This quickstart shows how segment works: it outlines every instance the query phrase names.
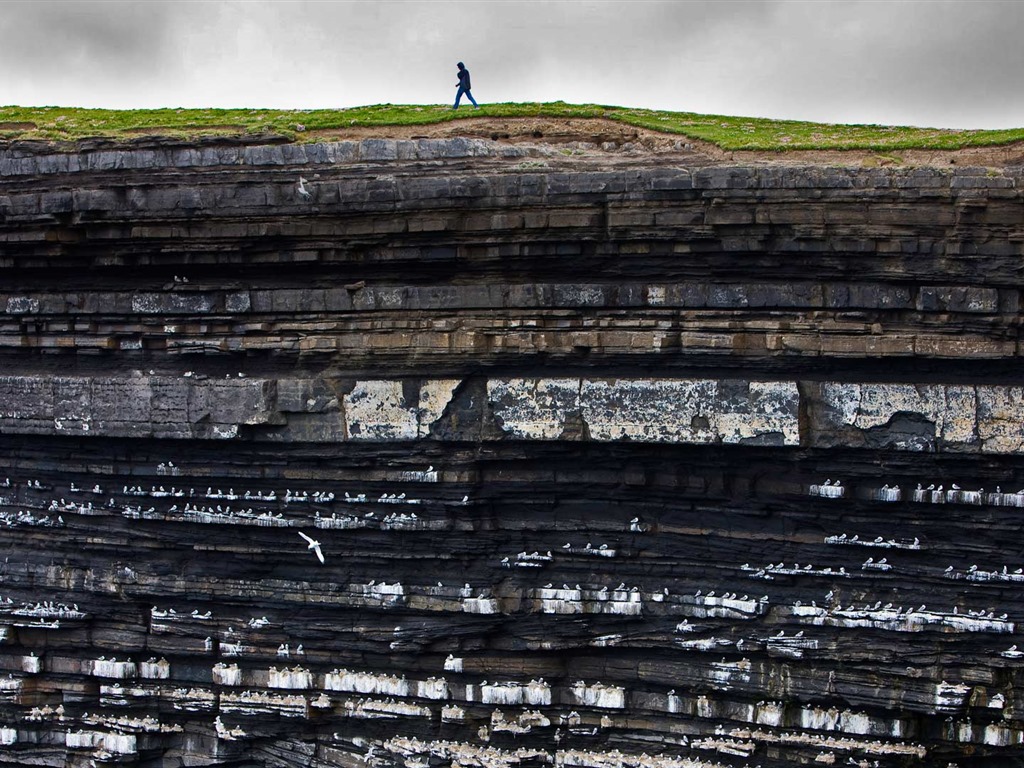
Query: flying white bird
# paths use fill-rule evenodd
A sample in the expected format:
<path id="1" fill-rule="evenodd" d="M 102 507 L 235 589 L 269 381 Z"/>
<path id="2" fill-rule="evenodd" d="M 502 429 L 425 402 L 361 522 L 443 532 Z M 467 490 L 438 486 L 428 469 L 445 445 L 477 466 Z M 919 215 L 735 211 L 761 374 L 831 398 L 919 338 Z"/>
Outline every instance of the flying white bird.
<path id="1" fill-rule="evenodd" d="M 307 549 L 310 549 L 314 551 L 317 557 L 322 564 L 325 562 L 324 556 L 322 552 L 320 542 L 313 539 L 301 531 L 297 533 L 308 543 Z"/>

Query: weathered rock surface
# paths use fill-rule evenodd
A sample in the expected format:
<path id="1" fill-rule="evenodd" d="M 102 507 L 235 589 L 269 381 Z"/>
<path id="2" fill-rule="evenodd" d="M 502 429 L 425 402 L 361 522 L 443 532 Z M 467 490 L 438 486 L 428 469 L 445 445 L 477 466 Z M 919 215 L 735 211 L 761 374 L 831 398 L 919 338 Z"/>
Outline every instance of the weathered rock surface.
<path id="1" fill-rule="evenodd" d="M 602 158 L 468 140 L 372 140 L 320 145 L 99 148 L 63 154 L 28 145 L 0 149 L 0 765 L 309 766 L 548 765 L 593 768 L 1017 765 L 1024 757 L 1024 545 L 1024 395 L 1019 362 L 1024 168 L 874 169 L 714 165 L 684 152 L 602 166 Z"/>

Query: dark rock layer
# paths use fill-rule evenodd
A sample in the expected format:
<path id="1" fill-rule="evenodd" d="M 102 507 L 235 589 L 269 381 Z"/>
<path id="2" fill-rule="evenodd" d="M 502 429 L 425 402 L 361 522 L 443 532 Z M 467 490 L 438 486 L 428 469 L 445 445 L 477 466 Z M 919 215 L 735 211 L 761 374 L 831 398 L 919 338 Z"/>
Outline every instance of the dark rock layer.
<path id="1" fill-rule="evenodd" d="M 378 141 L 300 146 L 100 148 L 58 155 L 30 145 L 0 151 L 0 599 L 0 765 L 513 766 L 668 768 L 818 764 L 881 766 L 1013 765 L 1024 758 L 1022 681 L 1024 385 L 1020 381 L 1021 169 L 877 169 L 714 165 L 684 152 L 616 159 L 472 141 Z"/>

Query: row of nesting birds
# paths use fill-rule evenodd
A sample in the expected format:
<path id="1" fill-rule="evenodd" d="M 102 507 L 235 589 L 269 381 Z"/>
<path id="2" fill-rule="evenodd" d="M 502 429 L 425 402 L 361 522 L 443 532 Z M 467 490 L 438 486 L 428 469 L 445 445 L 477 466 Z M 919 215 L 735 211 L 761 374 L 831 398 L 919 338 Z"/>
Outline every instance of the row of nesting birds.
<path id="1" fill-rule="evenodd" d="M 919 482 L 916 488 L 911 491 L 909 498 L 912 502 L 939 504 L 954 503 L 977 505 L 1003 506 L 1024 508 L 1024 489 L 1011 493 L 1004 493 L 999 485 L 995 491 L 986 493 L 985 489 L 966 490 L 954 483 L 947 488 L 942 484 L 931 484 L 926 488 Z M 808 495 L 826 498 L 846 498 L 848 489 L 839 481 L 828 479 L 820 484 L 809 485 Z M 891 486 L 886 484 L 879 488 L 871 489 L 868 494 L 872 500 L 883 502 L 898 502 L 904 499 L 903 489 L 898 485 Z"/>

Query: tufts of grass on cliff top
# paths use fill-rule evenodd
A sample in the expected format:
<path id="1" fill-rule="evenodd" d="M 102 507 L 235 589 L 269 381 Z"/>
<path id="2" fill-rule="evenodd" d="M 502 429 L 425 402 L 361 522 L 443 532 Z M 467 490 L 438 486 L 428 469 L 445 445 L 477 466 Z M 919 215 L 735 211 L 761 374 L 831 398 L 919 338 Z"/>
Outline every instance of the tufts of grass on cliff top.
<path id="1" fill-rule="evenodd" d="M 93 137 L 126 139 L 150 133 L 184 138 L 214 135 L 275 134 L 296 141 L 316 141 L 336 131 L 339 136 L 352 127 L 427 125 L 474 118 L 548 117 L 553 118 L 605 118 L 636 126 L 707 141 L 727 150 L 756 150 L 769 151 L 839 149 L 893 150 L 914 148 L 948 150 L 974 146 L 992 146 L 1024 140 L 1024 129 L 986 130 L 962 130 L 870 125 L 845 125 L 712 115 L 554 102 L 550 103 L 506 103 L 482 105 L 481 110 L 464 109 L 454 112 L 446 105 L 381 105 L 329 110 L 199 109 L 111 110 L 53 107 L 0 107 L 0 139 L 74 140 Z"/>

